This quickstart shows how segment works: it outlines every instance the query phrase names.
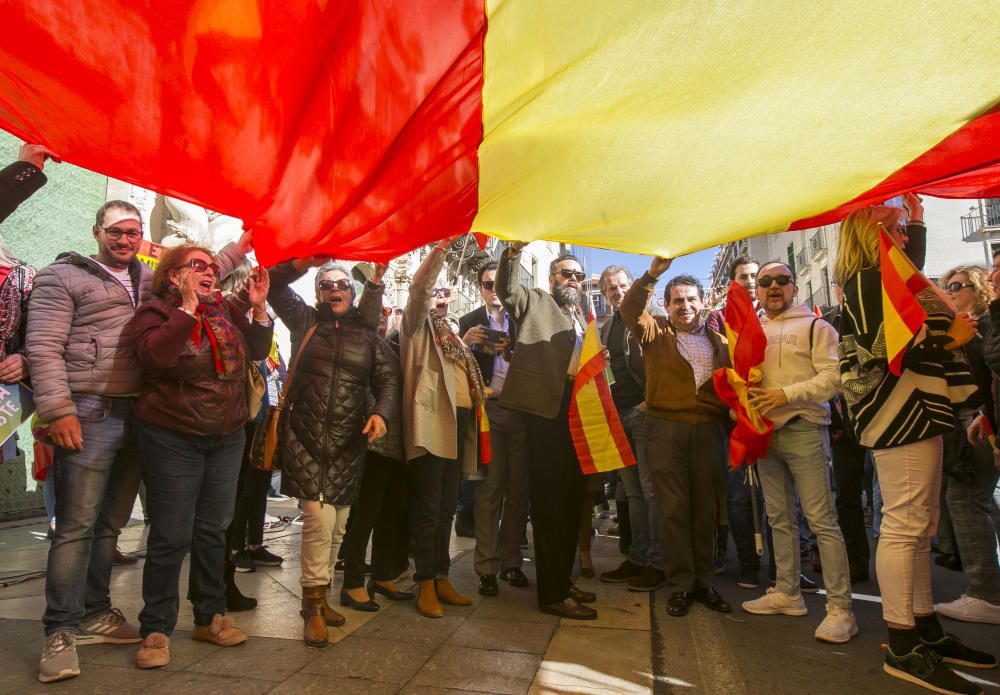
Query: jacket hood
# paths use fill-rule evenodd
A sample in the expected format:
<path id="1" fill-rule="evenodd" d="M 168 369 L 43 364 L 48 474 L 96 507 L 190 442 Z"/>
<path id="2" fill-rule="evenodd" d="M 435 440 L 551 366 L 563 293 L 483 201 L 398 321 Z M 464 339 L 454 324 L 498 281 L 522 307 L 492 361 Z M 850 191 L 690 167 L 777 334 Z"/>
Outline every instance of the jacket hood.
<path id="1" fill-rule="evenodd" d="M 761 323 L 772 321 L 774 322 L 807 317 L 812 318 L 816 318 L 815 313 L 804 303 L 791 307 L 774 318 L 769 318 L 766 314 L 761 317 Z"/>

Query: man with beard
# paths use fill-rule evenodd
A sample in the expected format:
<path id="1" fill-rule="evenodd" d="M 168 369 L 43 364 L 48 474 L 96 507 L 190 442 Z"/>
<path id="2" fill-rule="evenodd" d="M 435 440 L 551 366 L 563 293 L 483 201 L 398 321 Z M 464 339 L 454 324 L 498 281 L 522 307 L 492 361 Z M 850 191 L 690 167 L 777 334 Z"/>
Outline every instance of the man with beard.
<path id="1" fill-rule="evenodd" d="M 473 350 L 485 383 L 493 391 L 485 406 L 489 421 L 492 459 L 486 469 L 485 478 L 475 483 L 475 569 L 480 579 L 479 594 L 492 597 L 498 593 L 497 576 L 515 588 L 528 586 L 528 580 L 521 569 L 523 559 L 520 544 L 525 532 L 528 510 L 525 427 L 521 413 L 499 405 L 509 367 L 509 348 L 516 335 L 514 322 L 504 309 L 497 294 L 495 285 L 497 262 L 489 262 L 478 271 L 478 282 L 484 305 L 460 318 L 460 331 L 464 340 Z"/>
<path id="2" fill-rule="evenodd" d="M 647 272 L 633 284 L 626 294 L 619 311 L 626 325 L 643 347 L 646 380 L 645 405 L 647 416 L 647 455 L 652 473 L 657 507 L 661 512 L 661 541 L 664 551 L 664 569 L 669 590 L 668 614 L 677 617 L 686 615 L 693 601 L 699 601 L 712 610 L 728 613 L 732 609 L 711 585 L 716 527 L 719 515 L 714 473 L 723 456 L 725 436 L 723 421 L 729 411 L 713 389 L 712 376 L 713 370 L 730 365 L 724 338 L 706 327 L 700 316 L 703 305 L 702 285 L 692 276 L 680 275 L 669 280 L 665 292 L 669 318 L 652 316 L 647 308 L 659 277 L 670 267 L 671 259 L 655 258 Z"/>
<path id="3" fill-rule="evenodd" d="M 585 604 L 596 600 L 595 594 L 578 590 L 571 581 L 579 525 L 579 513 L 584 501 L 585 482 L 576 454 L 569 427 L 569 404 L 580 355 L 587 318 L 581 286 L 586 277 L 578 260 L 572 255 L 561 255 L 550 264 L 550 293 L 540 289 L 530 289 L 517 281 L 517 272 L 524 243 L 515 241 L 501 256 L 496 275 L 496 293 L 517 327 L 517 340 L 500 399 L 500 405 L 523 413 L 527 431 L 529 484 L 537 575 L 537 596 L 541 611 L 564 618 L 580 620 L 596 620 L 597 612 Z"/>

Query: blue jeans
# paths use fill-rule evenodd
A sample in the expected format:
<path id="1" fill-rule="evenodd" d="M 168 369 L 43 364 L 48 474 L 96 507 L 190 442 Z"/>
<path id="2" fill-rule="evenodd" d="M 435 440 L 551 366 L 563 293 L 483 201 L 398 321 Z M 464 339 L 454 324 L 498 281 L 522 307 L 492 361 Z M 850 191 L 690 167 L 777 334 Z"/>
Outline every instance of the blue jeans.
<path id="1" fill-rule="evenodd" d="M 623 428 L 637 461 L 635 466 L 627 467 L 618 471 L 628 503 L 628 510 L 631 533 L 631 543 L 628 553 L 629 561 L 641 567 L 648 566 L 662 570 L 663 564 L 662 552 L 658 537 L 656 520 L 654 510 L 654 498 L 653 485 L 646 454 L 646 414 L 634 408 L 619 413 Z"/>
<path id="2" fill-rule="evenodd" d="M 170 635 L 176 624 L 179 605 L 179 579 L 183 561 L 190 549 L 189 590 L 196 625 L 210 625 L 215 614 L 225 614 L 226 608 L 223 568 L 226 555 L 226 531 L 232 518 L 245 438 L 244 427 L 225 437 L 194 435 L 164 428 L 140 419 L 137 424 L 150 523 L 142 590 L 144 606 L 139 616 L 142 637 L 155 632 Z"/>
<path id="3" fill-rule="evenodd" d="M 49 475 L 54 476 L 56 529 L 48 554 L 46 582 L 46 608 L 43 618 L 46 635 L 62 629 L 75 630 L 84 619 L 107 611 L 112 606 L 109 587 L 114 555 L 120 530 L 128 521 L 138 488 L 140 477 L 132 420 L 132 399 L 81 394 L 72 396 L 83 436 L 83 451 L 76 451 L 55 447 L 53 469 Z"/>

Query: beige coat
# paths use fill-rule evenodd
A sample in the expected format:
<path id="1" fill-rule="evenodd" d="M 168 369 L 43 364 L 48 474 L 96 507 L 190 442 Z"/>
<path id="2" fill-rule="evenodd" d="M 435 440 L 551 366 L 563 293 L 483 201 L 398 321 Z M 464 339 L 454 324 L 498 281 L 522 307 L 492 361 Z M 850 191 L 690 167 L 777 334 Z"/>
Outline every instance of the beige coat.
<path id="1" fill-rule="evenodd" d="M 455 398 L 456 368 L 450 360 L 445 359 L 435 337 L 432 323 L 429 316 L 428 305 L 433 284 L 444 264 L 446 254 L 435 246 L 423 261 L 413 277 L 400 331 L 401 365 L 403 373 L 403 416 L 406 457 L 409 462 L 428 453 L 446 459 L 455 459 L 458 454 L 458 437 Z M 477 467 L 477 431 L 474 418 L 470 418 L 470 423 L 463 434 L 464 440 L 462 470 L 464 476 L 475 474 Z"/>

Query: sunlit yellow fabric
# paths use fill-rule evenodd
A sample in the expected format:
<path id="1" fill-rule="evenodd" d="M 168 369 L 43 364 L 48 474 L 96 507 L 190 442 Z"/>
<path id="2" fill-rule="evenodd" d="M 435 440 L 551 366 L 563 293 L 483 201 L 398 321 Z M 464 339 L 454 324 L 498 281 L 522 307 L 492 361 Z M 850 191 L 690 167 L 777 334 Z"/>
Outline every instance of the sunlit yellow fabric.
<path id="1" fill-rule="evenodd" d="M 547 239 L 634 252 L 673 256 L 755 234 L 786 229 L 791 222 L 824 212 L 859 195 L 991 107 L 1000 97 L 1000 12 L 996 1 L 854 0 L 815 3 L 791 0 L 709 2 L 704 0 L 487 0 L 488 28 L 485 42 L 484 139 L 480 147 L 479 211 L 472 229 L 507 239 Z"/>

